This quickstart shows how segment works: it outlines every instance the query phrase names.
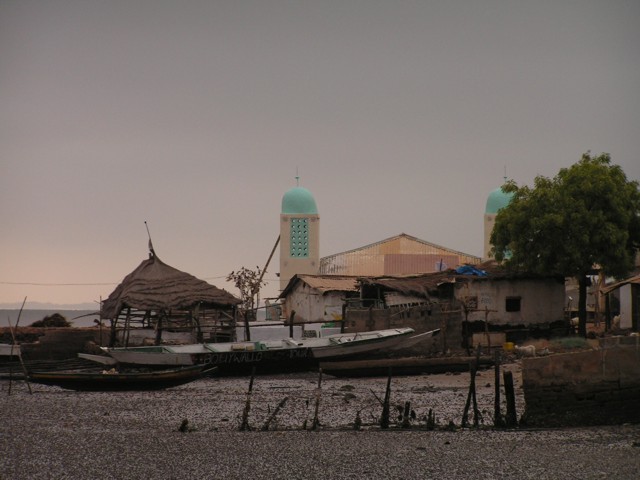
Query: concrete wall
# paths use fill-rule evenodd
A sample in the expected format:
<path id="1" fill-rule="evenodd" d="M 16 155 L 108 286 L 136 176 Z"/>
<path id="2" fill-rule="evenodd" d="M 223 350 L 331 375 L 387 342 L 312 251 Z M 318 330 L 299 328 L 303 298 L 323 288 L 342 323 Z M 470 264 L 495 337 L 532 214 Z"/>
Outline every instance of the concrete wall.
<path id="1" fill-rule="evenodd" d="M 456 284 L 455 295 L 458 300 L 467 304 L 469 299 L 477 301 L 477 311 L 469 313 L 468 321 L 485 321 L 485 309 L 490 310 L 488 320 L 493 325 L 526 325 L 546 323 L 562 320 L 564 315 L 564 301 L 565 297 L 564 284 L 553 279 L 519 279 L 515 280 L 473 281 Z M 509 312 L 505 309 L 508 297 L 520 298 L 520 311 Z"/>
<path id="2" fill-rule="evenodd" d="M 596 350 L 523 359 L 522 377 L 526 408 L 523 419 L 529 426 L 571 426 L 634 423 L 640 423 L 640 341 L 640 337 L 627 337 L 632 339 L 633 345 L 615 345 Z"/>
<path id="3" fill-rule="evenodd" d="M 441 328 L 441 333 L 437 337 L 434 346 L 435 351 L 444 352 L 448 350 L 460 350 L 462 346 L 462 319 L 460 311 L 450 312 L 443 311 L 439 305 L 424 305 L 405 308 L 400 306 L 383 309 L 347 309 L 346 314 L 345 332 L 367 331 L 403 327 L 411 327 L 419 333 Z M 421 352 L 425 353 L 435 353 L 433 352 Z"/>

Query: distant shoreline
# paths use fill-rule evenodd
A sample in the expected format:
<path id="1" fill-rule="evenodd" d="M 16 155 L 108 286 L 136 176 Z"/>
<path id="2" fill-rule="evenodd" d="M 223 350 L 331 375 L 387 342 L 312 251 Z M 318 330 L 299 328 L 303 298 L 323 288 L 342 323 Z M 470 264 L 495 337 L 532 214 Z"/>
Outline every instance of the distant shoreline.
<path id="1" fill-rule="evenodd" d="M 86 327 L 95 325 L 94 320 L 99 320 L 99 310 L 52 309 L 23 309 L 21 313 L 19 309 L 0 309 L 0 327 L 5 326 L 9 326 L 9 319 L 12 326 L 15 326 L 19 316 L 19 327 L 30 326 L 33 322 L 41 320 L 47 316 L 57 313 L 63 316 L 71 323 L 73 327 Z"/>

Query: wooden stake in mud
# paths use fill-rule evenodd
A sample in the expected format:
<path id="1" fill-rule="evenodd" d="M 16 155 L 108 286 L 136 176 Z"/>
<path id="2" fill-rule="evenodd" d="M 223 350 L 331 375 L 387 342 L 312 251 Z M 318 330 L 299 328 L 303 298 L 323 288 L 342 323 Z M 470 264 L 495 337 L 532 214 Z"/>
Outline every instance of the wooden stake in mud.
<path id="1" fill-rule="evenodd" d="M 319 417 L 319 410 L 321 394 L 322 370 L 320 367 L 319 372 L 318 385 L 316 393 L 316 397 L 314 417 L 312 423 L 311 430 L 315 430 L 320 426 Z"/>
<path id="2" fill-rule="evenodd" d="M 240 431 L 244 431 L 251 430 L 248 422 L 248 418 L 251 406 L 251 401 L 252 389 L 254 380 L 255 372 L 255 367 L 253 367 L 246 401 L 245 406 L 242 417 L 242 421 L 240 427 Z"/>
<path id="3" fill-rule="evenodd" d="M 515 395 L 513 379 L 513 375 L 511 371 L 505 371 L 503 375 L 505 387 L 505 394 L 507 405 L 507 409 L 505 422 L 507 427 L 517 427 L 517 417 L 515 401 Z"/>
<path id="4" fill-rule="evenodd" d="M 261 430 L 264 431 L 268 431 L 271 423 L 279 412 L 281 408 L 283 408 L 289 397 L 285 397 L 277 406 L 267 420 L 263 426 Z"/>
<path id="5" fill-rule="evenodd" d="M 494 356 L 494 371 L 495 375 L 494 378 L 495 390 L 494 413 L 494 427 L 504 427 L 504 422 L 501 413 L 500 383 L 500 369 L 501 357 L 500 350 L 496 350 Z"/>
<path id="6" fill-rule="evenodd" d="M 411 428 L 411 413 L 410 402 L 406 401 L 404 407 L 401 426 L 403 429 L 407 429 Z"/>
<path id="7" fill-rule="evenodd" d="M 22 311 L 26 302 L 27 297 L 25 297 L 19 312 L 15 327 L 16 331 L 12 328 L 10 318 L 8 318 L 8 324 L 9 328 L 12 338 L 12 345 L 11 354 L 17 345 L 16 335 Z M 25 382 L 27 385 L 30 394 L 32 394 L 32 390 L 29 381 L 29 376 L 21 354 L 18 355 L 19 359 L 23 372 Z M 9 395 L 11 392 L 11 383 L 10 383 L 9 390 Z M 10 381 L 11 382 L 12 375 L 10 375 Z"/>
<path id="8" fill-rule="evenodd" d="M 388 429 L 390 421 L 390 399 L 391 389 L 392 369 L 390 366 L 388 372 L 388 377 L 386 389 L 385 396 L 383 404 L 383 409 L 380 424 L 381 429 Z"/>
<path id="9" fill-rule="evenodd" d="M 468 412 L 472 401 L 473 401 L 474 417 L 474 426 L 479 426 L 479 416 L 480 418 L 479 410 L 477 405 L 476 386 L 475 378 L 479 364 L 480 351 L 480 347 L 478 345 L 475 362 L 470 362 L 469 366 L 470 374 L 470 385 L 469 390 L 461 423 L 463 428 L 467 426 L 468 422 Z"/>

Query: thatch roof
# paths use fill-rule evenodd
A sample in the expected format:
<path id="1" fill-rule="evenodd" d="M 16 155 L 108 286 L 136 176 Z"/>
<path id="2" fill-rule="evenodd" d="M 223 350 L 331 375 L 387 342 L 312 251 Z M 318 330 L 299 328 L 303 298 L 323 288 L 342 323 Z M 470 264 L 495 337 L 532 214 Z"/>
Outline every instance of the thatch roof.
<path id="1" fill-rule="evenodd" d="M 152 254 L 149 259 L 143 261 L 134 271 L 127 275 L 106 300 L 102 304 L 102 318 L 109 319 L 116 318 L 122 309 L 129 308 L 143 311 L 178 310 L 187 310 L 199 305 L 211 307 L 231 307 L 242 302 L 230 293 L 214 286 L 189 274 L 176 269 L 164 263 L 156 256 Z"/>

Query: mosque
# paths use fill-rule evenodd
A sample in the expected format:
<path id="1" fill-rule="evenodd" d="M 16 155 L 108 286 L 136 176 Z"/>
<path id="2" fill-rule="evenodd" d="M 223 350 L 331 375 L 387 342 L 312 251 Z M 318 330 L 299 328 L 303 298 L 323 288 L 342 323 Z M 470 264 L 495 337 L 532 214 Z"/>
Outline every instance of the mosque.
<path id="1" fill-rule="evenodd" d="M 375 276 L 396 276 L 436 272 L 464 264 L 475 265 L 491 258 L 489 240 L 497 212 L 509 203 L 513 194 L 504 192 L 501 187 L 492 191 L 487 199 L 484 217 L 484 239 L 483 258 L 457 251 L 422 240 L 404 233 L 362 247 L 321 258 L 319 251 L 320 218 L 316 202 L 311 192 L 304 187 L 296 186 L 285 192 L 282 198 L 280 220 L 280 291 L 284 290 L 293 276 L 298 275 Z"/>
<path id="2" fill-rule="evenodd" d="M 512 277 L 493 262 L 483 263 L 491 259 L 489 239 L 498 211 L 510 203 L 512 195 L 499 187 L 488 194 L 484 215 L 484 233 L 483 258 L 438 245 L 403 233 L 365 246 L 323 257 L 319 253 L 320 216 L 315 199 L 308 189 L 297 186 L 283 194 L 280 221 L 280 295 L 282 318 L 294 318 L 301 325 L 319 324 L 331 328 L 359 331 L 409 326 L 419 332 L 444 328 L 447 334 L 439 348 L 455 348 L 475 342 L 474 335 L 485 331 L 490 322 L 497 336 L 493 344 L 502 345 L 507 330 L 522 331 L 551 329 L 563 324 L 565 285 L 555 277 L 524 276 Z M 481 264 L 481 270 L 491 272 L 489 281 L 477 276 L 449 271 L 459 266 Z M 334 321 L 343 321 L 338 328 Z"/>
<path id="3" fill-rule="evenodd" d="M 493 258 L 491 251 L 490 237 L 492 232 L 497 214 L 499 210 L 507 206 L 511 201 L 513 197 L 513 192 L 506 192 L 500 187 L 492 191 L 489 195 L 487 199 L 484 217 L 484 239 L 483 258 L 487 260 Z"/>

